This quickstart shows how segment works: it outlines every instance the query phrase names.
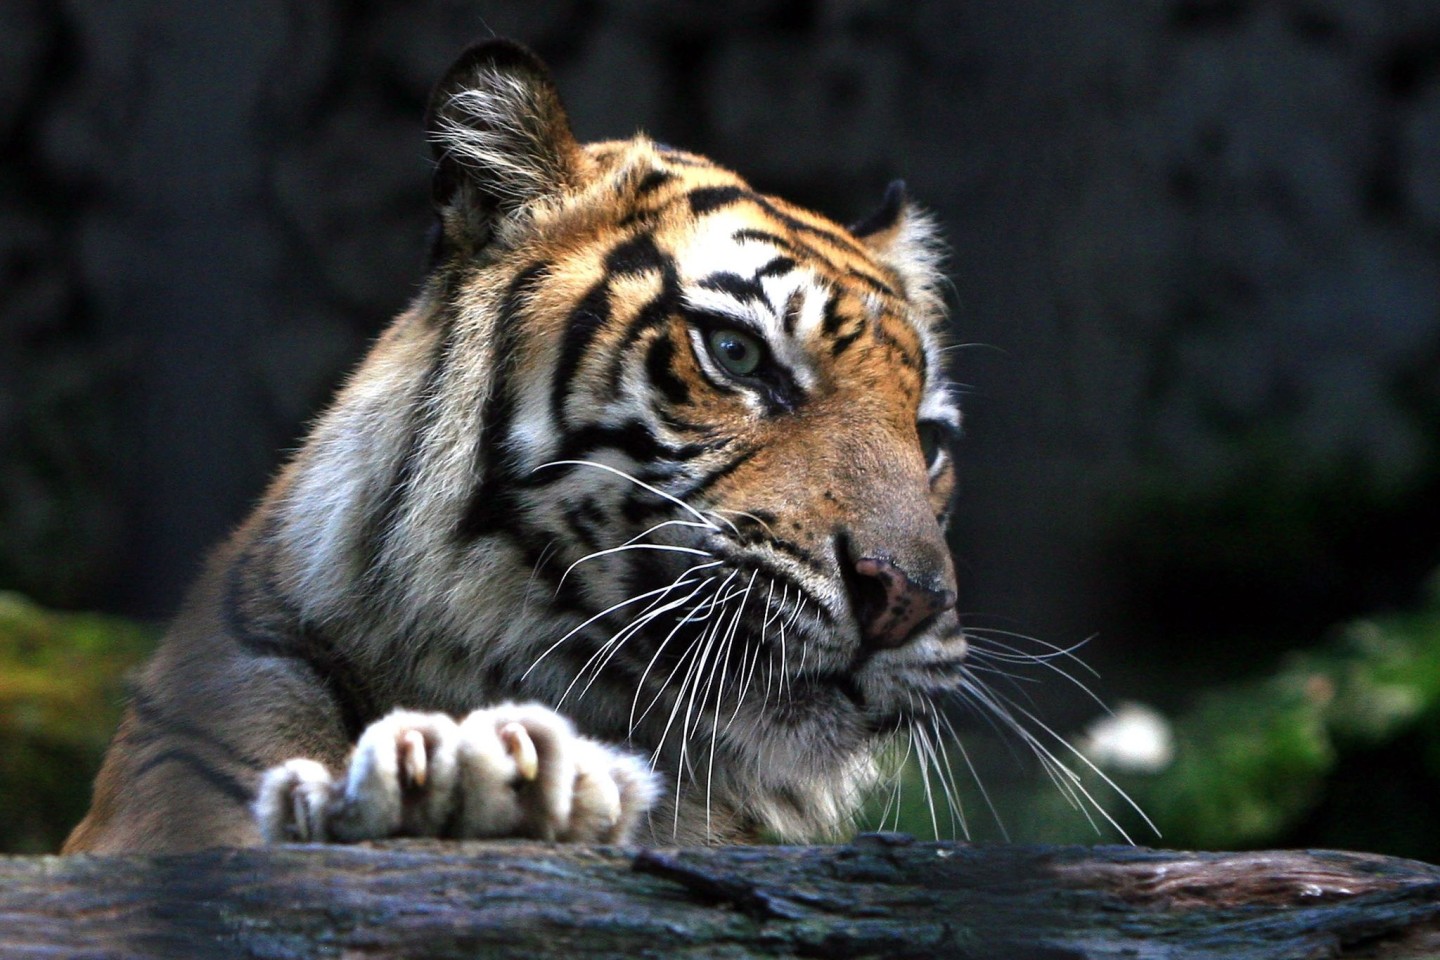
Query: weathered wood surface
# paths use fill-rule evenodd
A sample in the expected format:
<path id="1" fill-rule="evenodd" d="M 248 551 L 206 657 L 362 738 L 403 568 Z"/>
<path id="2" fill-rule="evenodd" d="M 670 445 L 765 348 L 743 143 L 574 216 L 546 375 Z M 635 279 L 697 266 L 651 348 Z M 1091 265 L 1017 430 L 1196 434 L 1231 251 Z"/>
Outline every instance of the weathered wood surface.
<path id="1" fill-rule="evenodd" d="M 1440 957 L 1440 868 L 1408 860 L 1334 852 L 1184 853 L 1125 847 L 1025 847 L 921 843 L 894 836 L 873 836 L 835 847 L 736 847 L 707 850 L 643 851 L 534 845 L 408 841 L 356 847 L 287 847 L 163 857 L 0 858 L 0 958 L 298 958 L 789 957 L 925 957 L 1000 960 L 1242 958 Z"/>

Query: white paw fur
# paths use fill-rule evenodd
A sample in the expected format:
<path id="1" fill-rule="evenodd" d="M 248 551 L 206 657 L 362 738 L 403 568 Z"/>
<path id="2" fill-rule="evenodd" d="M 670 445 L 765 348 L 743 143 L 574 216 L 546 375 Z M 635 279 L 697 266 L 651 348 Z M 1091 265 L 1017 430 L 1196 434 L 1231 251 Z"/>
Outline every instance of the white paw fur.
<path id="1" fill-rule="evenodd" d="M 472 838 L 520 837 L 579 842 L 627 843 L 658 795 L 658 778 L 642 760 L 576 734 L 567 720 L 543 706 L 509 704 L 473 712 L 458 723 L 445 714 L 396 711 L 365 729 L 341 777 L 312 760 L 293 759 L 265 773 L 254 807 L 258 827 L 266 842 L 351 842 L 397 836 Z"/>

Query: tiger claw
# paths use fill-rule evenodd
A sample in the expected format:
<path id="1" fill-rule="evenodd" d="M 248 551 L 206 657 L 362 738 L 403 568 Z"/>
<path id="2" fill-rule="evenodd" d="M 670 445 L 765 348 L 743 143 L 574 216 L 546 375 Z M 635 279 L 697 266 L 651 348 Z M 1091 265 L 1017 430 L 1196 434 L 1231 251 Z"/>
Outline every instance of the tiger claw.
<path id="1" fill-rule="evenodd" d="M 603 828 L 603 833 L 608 834 L 619 821 L 622 810 L 622 800 L 619 786 L 611 776 L 597 776 L 583 772 L 577 777 L 575 788 L 577 794 L 583 793 L 591 797 L 596 820 Z"/>
<path id="2" fill-rule="evenodd" d="M 513 760 L 522 779 L 527 782 L 535 780 L 538 775 L 539 763 L 536 747 L 528 732 L 521 723 L 512 721 L 503 725 L 497 733 Z"/>
<path id="3" fill-rule="evenodd" d="M 300 790 L 296 790 L 292 795 L 292 820 L 286 831 L 288 840 L 302 842 L 316 836 L 318 832 L 318 825 L 312 817 L 309 805 Z"/>
<path id="4" fill-rule="evenodd" d="M 425 737 L 419 730 L 409 729 L 401 735 L 399 745 L 399 764 L 403 785 L 417 789 L 425 787 L 428 771 L 428 756 Z"/>

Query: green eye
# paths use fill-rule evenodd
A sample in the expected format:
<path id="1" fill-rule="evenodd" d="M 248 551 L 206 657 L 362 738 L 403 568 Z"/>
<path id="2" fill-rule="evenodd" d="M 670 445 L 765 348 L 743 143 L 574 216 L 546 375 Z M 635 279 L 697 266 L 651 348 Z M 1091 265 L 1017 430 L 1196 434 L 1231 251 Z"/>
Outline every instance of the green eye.
<path id="1" fill-rule="evenodd" d="M 764 359 L 764 348 L 761 342 L 755 337 L 731 328 L 722 328 L 710 332 L 707 336 L 707 343 L 713 357 L 725 371 L 734 376 L 741 377 L 753 375 Z"/>

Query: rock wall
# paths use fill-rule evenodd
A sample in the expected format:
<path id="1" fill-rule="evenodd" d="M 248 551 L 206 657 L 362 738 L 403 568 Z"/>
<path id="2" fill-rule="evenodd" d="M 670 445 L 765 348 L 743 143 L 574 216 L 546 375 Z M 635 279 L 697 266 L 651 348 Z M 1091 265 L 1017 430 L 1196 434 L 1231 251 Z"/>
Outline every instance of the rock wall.
<path id="1" fill-rule="evenodd" d="M 413 3 L 307 0 L 4 1 L 0 12 L 0 448 L 0 581 L 57 602 L 159 616 L 171 610 L 205 549 L 253 503 L 279 456 L 370 338 L 416 288 L 429 216 L 419 116 L 429 84 L 465 41 L 489 31 L 527 41 L 553 64 L 582 138 L 625 135 L 637 128 L 739 167 L 757 184 L 848 220 L 865 212 L 895 175 L 940 215 L 953 247 L 957 379 L 966 385 L 968 421 L 956 542 L 967 612 L 1059 644 L 1100 632 L 1099 663 L 1141 659 L 1171 672 L 1198 640 L 1263 628 L 1291 638 L 1370 605 L 1405 601 L 1440 552 L 1440 4 L 1431 0 L 1028 0 L 988 3 L 583 0 Z M 1223 652 L 1201 675 L 1245 667 Z"/>

